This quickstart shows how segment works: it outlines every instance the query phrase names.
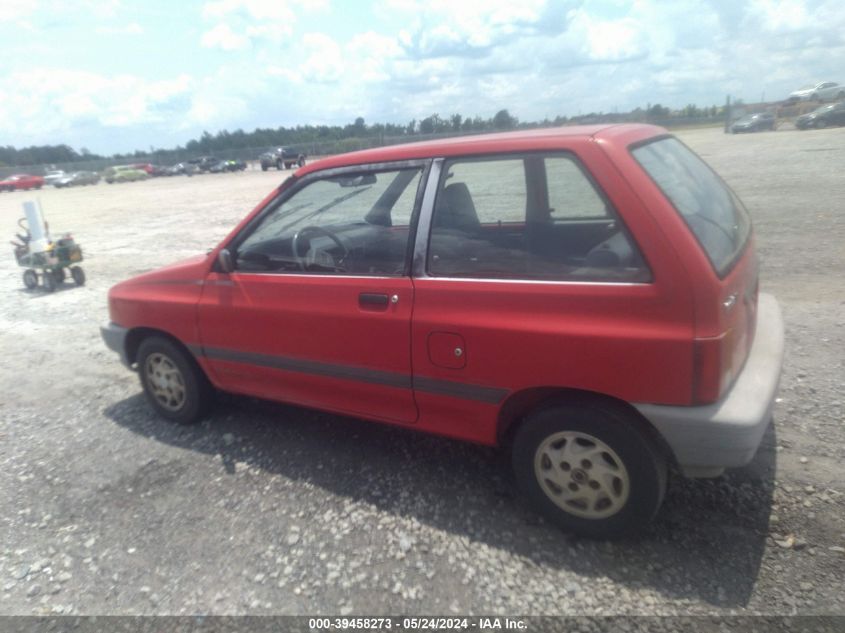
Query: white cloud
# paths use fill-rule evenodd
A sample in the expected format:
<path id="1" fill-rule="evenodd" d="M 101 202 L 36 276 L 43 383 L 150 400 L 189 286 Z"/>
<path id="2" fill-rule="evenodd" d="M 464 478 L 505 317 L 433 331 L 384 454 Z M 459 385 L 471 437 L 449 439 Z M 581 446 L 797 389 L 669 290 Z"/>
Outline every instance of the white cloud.
<path id="1" fill-rule="evenodd" d="M 375 9 L 382 15 L 398 14 L 404 17 L 407 26 L 400 31 L 399 41 L 411 56 L 422 58 L 472 54 L 478 55 L 519 35 L 535 32 L 542 18 L 546 5 L 546 0 L 523 0 L 519 3 L 508 0 L 486 0 L 482 9 L 475 3 L 450 0 L 381 0 Z"/>
<path id="2" fill-rule="evenodd" d="M 752 0 L 749 9 L 749 13 L 755 15 L 765 30 L 776 33 L 800 30 L 808 26 L 812 22 L 811 17 L 807 10 L 806 3 L 796 0 Z"/>
<path id="3" fill-rule="evenodd" d="M 215 0 L 204 5 L 202 12 L 204 17 L 215 19 L 223 19 L 239 14 L 256 20 L 278 22 L 295 19 L 295 15 L 285 0 Z"/>
<path id="4" fill-rule="evenodd" d="M 296 19 L 296 15 L 289 3 L 282 0 L 215 0 L 205 4 L 201 12 L 206 21 L 214 21 L 218 23 L 202 36 L 202 46 L 213 48 L 215 47 L 230 51 L 245 48 L 251 43 L 265 41 L 277 44 L 291 36 Z"/>
<path id="5" fill-rule="evenodd" d="M 3 0 L 0 3 L 0 22 L 12 22 L 17 21 L 34 13 L 36 9 L 36 3 L 31 0 Z"/>
<path id="6" fill-rule="evenodd" d="M 613 20 L 601 20 L 593 18 L 583 11 L 578 11 L 571 23 L 570 28 L 581 41 L 580 51 L 590 60 L 608 62 L 621 61 L 645 54 L 645 42 L 642 36 L 643 28 L 635 19 L 629 17 Z"/>
<path id="7" fill-rule="evenodd" d="M 95 29 L 97 33 L 109 35 L 140 35 L 144 33 L 144 29 L 136 22 L 132 22 L 121 26 L 99 26 Z"/>
<path id="8" fill-rule="evenodd" d="M 334 40 L 328 36 L 320 33 L 308 33 L 303 36 L 301 54 L 304 60 L 299 66 L 302 76 L 308 80 L 320 82 L 335 82 L 344 76 L 345 59 L 340 45 Z"/>
<path id="9" fill-rule="evenodd" d="M 247 47 L 250 41 L 248 37 L 236 33 L 230 28 L 228 24 L 221 23 L 210 30 L 204 33 L 201 39 L 202 46 L 209 48 L 219 48 L 226 51 L 231 51 L 241 49 Z"/>
<path id="10" fill-rule="evenodd" d="M 168 80 L 152 81 L 126 74 L 107 76 L 90 72 L 56 68 L 41 67 L 29 69 L 0 78 L 0 85 L 15 86 L 15 90 L 7 94 L 0 104 L 0 130 L 5 134 L 14 133 L 56 142 L 52 135 L 63 132 L 81 121 L 93 121 L 105 127 L 124 127 L 164 121 L 167 116 L 159 109 L 173 100 L 187 95 L 191 91 L 192 79 L 186 74 Z"/>

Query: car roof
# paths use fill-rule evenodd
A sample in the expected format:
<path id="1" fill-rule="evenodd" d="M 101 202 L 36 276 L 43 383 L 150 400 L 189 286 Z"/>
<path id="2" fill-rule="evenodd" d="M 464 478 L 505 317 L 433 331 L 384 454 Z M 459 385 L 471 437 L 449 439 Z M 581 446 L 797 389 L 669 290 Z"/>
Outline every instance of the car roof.
<path id="1" fill-rule="evenodd" d="M 311 163 L 296 172 L 299 177 L 315 171 L 345 166 L 441 157 L 480 155 L 498 153 L 574 149 L 581 145 L 597 140 L 625 146 L 650 137 L 667 134 L 666 129 L 646 124 L 606 124 L 533 129 L 508 132 L 454 137 L 382 147 L 337 155 Z"/>

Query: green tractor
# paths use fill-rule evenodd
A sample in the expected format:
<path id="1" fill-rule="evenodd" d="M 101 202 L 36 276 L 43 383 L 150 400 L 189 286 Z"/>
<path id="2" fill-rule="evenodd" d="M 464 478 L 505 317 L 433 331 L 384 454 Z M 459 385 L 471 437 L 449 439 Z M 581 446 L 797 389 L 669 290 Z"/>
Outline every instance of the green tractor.
<path id="1" fill-rule="evenodd" d="M 49 237 L 47 224 L 43 220 L 39 207 L 31 202 L 24 202 L 26 217 L 19 220 L 18 225 L 24 232 L 16 234 L 17 241 L 11 242 L 18 265 L 25 269 L 23 276 L 24 285 L 31 291 L 39 285 L 39 269 L 44 289 L 52 293 L 66 278 L 68 269 L 75 284 L 81 287 L 85 282 L 85 273 L 79 265 L 83 260 L 82 249 L 68 232 L 54 241 Z"/>

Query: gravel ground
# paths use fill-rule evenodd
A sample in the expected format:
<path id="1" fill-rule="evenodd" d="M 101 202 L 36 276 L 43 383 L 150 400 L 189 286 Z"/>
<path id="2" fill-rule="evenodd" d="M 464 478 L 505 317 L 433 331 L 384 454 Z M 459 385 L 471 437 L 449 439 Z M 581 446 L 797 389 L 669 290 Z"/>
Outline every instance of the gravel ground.
<path id="1" fill-rule="evenodd" d="M 224 397 L 211 421 L 192 428 L 173 427 L 154 416 L 143 400 L 137 380 L 100 341 L 98 326 L 107 321 L 106 290 L 118 280 L 207 249 L 221 239 L 284 175 L 254 172 L 0 195 L 0 221 L 11 239 L 23 200 L 39 197 L 54 233 L 71 229 L 86 251 L 87 286 L 68 285 L 54 294 L 25 291 L 11 252 L 0 260 L 0 342 L 3 352 L 0 379 L 0 614 L 398 614 L 402 613 L 569 614 L 845 614 L 845 430 L 843 426 L 845 323 L 845 221 L 845 129 L 730 136 L 711 129 L 679 133 L 739 192 L 755 218 L 763 288 L 780 299 L 787 326 L 786 365 L 774 422 L 753 464 L 714 480 L 672 479 L 665 505 L 651 528 L 638 539 L 607 543 L 571 538 L 539 520 L 516 493 L 504 458 L 495 451 L 322 413 L 243 398 Z"/>

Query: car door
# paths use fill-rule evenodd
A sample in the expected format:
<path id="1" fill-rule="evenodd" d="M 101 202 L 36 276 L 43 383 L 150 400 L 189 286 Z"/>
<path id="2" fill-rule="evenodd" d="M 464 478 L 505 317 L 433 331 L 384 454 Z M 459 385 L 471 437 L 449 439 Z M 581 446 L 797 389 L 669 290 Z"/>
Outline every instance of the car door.
<path id="1" fill-rule="evenodd" d="M 438 179 L 424 201 L 414 262 L 415 303 L 413 322 L 414 384 L 421 428 L 478 442 L 495 443 L 498 418 L 509 397 L 523 403 L 541 397 L 549 388 L 570 388 L 609 394 L 627 401 L 689 398 L 691 375 L 691 296 L 678 290 L 684 275 L 669 246 L 661 241 L 641 204 L 598 147 L 586 143 L 578 148 L 593 166 L 593 178 L 585 168 L 586 161 L 568 150 L 446 159 L 435 163 L 431 179 Z M 653 254 L 647 263 L 637 242 Z M 626 208 L 625 223 L 616 209 Z M 662 376 L 659 386 L 653 378 L 657 373 Z"/>
<path id="2" fill-rule="evenodd" d="M 312 174 L 281 194 L 227 244 L 231 271 L 220 268 L 208 274 L 199 307 L 199 326 L 203 353 L 218 385 L 227 390 L 390 422 L 413 423 L 418 416 L 411 386 L 410 325 L 414 296 L 409 263 L 412 220 L 426 163 L 419 163 L 385 164 Z"/>

